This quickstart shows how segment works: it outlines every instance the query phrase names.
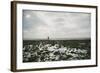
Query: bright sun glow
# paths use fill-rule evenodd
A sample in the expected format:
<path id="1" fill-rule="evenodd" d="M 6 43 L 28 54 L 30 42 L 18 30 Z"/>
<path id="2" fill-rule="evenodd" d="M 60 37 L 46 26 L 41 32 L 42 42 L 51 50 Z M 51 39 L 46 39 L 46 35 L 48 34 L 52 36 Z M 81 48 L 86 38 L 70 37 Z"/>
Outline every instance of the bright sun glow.
<path id="1" fill-rule="evenodd" d="M 27 13 L 26 18 L 30 18 L 32 16 L 28 14 Z"/>

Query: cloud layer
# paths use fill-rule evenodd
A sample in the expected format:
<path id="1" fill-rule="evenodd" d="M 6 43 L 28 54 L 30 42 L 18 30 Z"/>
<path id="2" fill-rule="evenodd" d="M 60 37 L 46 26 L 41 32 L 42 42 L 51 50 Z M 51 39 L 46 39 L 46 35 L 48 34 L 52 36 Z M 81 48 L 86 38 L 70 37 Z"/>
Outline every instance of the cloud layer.
<path id="1" fill-rule="evenodd" d="M 91 20 L 90 22 L 91 18 L 91 14 L 87 13 L 82 13 L 66 12 L 59 12 L 43 11 L 37 11 L 27 10 L 23 10 L 23 39 L 47 39 L 48 35 L 51 39 L 71 39 L 86 38 L 90 38 L 91 34 L 91 22 L 90 24 Z"/>

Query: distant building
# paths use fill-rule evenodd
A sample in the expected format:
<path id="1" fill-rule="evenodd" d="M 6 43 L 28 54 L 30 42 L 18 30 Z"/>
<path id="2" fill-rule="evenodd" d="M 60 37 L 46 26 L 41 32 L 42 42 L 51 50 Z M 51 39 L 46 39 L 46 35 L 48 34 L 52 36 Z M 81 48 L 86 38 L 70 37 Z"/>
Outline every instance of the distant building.
<path id="1" fill-rule="evenodd" d="M 49 36 L 48 35 L 48 40 L 50 40 Z"/>

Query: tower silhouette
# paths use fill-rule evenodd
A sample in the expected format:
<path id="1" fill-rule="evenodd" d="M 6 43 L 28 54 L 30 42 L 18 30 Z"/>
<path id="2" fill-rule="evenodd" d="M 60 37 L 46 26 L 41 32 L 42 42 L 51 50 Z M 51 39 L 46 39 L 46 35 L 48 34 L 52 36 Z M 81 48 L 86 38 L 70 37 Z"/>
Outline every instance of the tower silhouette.
<path id="1" fill-rule="evenodd" d="M 49 36 L 48 35 L 48 40 L 50 40 Z"/>

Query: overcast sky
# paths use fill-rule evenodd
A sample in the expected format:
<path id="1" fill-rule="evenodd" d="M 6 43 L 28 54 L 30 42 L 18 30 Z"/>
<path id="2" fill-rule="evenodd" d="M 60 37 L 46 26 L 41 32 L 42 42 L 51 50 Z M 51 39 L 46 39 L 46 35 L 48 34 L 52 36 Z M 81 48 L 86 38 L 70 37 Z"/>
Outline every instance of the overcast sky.
<path id="1" fill-rule="evenodd" d="M 44 11 L 37 11 L 27 10 L 23 10 L 23 39 L 47 39 L 48 35 L 50 38 L 51 39 L 74 39 L 83 38 L 81 39 L 86 38 L 90 38 L 91 32 L 91 24 L 90 22 L 91 14 L 87 13 L 83 13 L 67 12 L 60 12 Z"/>

